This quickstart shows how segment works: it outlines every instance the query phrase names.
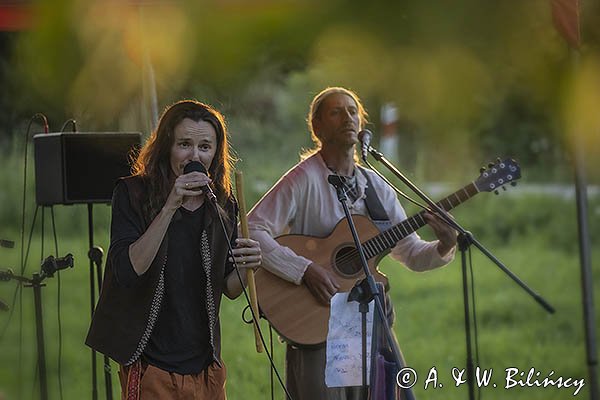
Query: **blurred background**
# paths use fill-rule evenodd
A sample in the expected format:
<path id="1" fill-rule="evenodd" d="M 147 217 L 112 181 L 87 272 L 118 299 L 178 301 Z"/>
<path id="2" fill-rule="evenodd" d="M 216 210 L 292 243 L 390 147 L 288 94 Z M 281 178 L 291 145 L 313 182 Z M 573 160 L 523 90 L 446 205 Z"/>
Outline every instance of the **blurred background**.
<path id="1" fill-rule="evenodd" d="M 309 100 L 325 86 L 343 86 L 356 90 L 367 108 L 375 145 L 416 183 L 437 199 L 477 179 L 480 167 L 499 157 L 516 159 L 523 169 L 520 184 L 497 197 L 486 192 L 453 212 L 457 219 L 558 311 L 550 316 L 482 255 L 473 254 L 479 358 L 481 368 L 493 368 L 499 377 L 507 367 L 534 368 L 544 377 L 553 370 L 556 375 L 589 380 L 586 356 L 574 182 L 576 159 L 586 183 L 592 260 L 598 260 L 600 250 L 600 2 L 593 0 L 531 0 L 427 2 L 415 0 L 370 2 L 293 0 L 135 1 L 79 0 L 1 1 L 0 7 L 0 238 L 16 242 L 14 248 L 0 248 L 0 269 L 31 276 L 47 255 L 74 254 L 76 268 L 58 273 L 42 290 L 50 398 L 92 398 L 91 352 L 83 343 L 89 322 L 88 212 L 84 205 L 53 206 L 55 236 L 50 211 L 36 208 L 32 137 L 45 129 L 36 113 L 46 115 L 51 133 L 63 130 L 73 118 L 79 131 L 141 132 L 145 141 L 163 109 L 179 99 L 192 98 L 212 104 L 226 115 L 238 169 L 244 172 L 247 207 L 251 207 L 311 144 L 306 124 Z M 452 367 L 464 368 L 465 352 L 459 259 L 442 270 L 426 274 L 414 274 L 386 259 L 380 268 L 389 275 L 398 316 L 395 329 L 408 362 L 422 377 L 414 390 L 419 398 L 443 399 L 466 398 L 466 386 L 454 387 L 450 374 Z M 0 283 L 0 297 L 11 309 L 0 313 L 0 399 L 38 398 L 33 292 L 10 281 Z M 243 298 L 223 304 L 223 355 L 229 369 L 228 398 L 270 399 L 269 366 L 265 357 L 254 352 L 251 326 L 242 323 Z M 573 398 L 573 388 L 504 388 L 481 388 L 484 398 L 554 399 Z M 110 209 L 106 204 L 94 207 L 94 243 L 107 250 Z M 423 381 L 432 366 L 437 366 L 444 388 L 424 390 Z M 282 347 L 274 333 L 276 360 L 283 374 Z M 99 397 L 105 397 L 102 367 L 98 361 Z M 600 269 L 595 261 L 593 286 L 598 299 Z M 118 398 L 118 379 L 113 365 L 113 391 Z M 587 385 L 576 397 L 590 398 Z M 285 398 L 277 387 L 274 398 Z M 432 237 L 426 228 L 421 236 Z"/>

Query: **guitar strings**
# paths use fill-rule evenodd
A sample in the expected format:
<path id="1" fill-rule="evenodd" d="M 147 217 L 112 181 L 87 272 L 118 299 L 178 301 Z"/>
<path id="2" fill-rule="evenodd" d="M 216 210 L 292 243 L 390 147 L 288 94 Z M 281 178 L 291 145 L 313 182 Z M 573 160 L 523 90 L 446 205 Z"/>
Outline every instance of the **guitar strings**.
<path id="1" fill-rule="evenodd" d="M 363 248 L 372 240 L 379 236 L 382 236 L 386 234 L 391 238 L 393 242 L 391 246 L 387 244 L 383 240 L 382 244 L 384 247 L 383 251 L 396 245 L 398 242 L 416 231 L 416 229 L 402 237 L 399 241 L 393 240 L 390 233 L 394 229 L 401 225 L 410 219 L 417 219 L 418 216 L 421 220 L 420 223 L 424 226 L 425 222 L 423 218 L 422 213 L 418 213 L 412 217 L 406 219 L 400 223 L 390 228 L 367 240 L 360 244 Z M 329 263 L 328 267 L 332 268 L 336 265 L 347 263 L 352 263 L 356 262 L 360 263 L 360 257 L 357 249 L 354 246 L 353 249 L 346 254 L 342 256 L 333 263 Z M 373 258 L 376 254 L 369 257 L 365 254 L 367 260 Z M 416 222 L 419 223 L 418 219 Z"/>
<path id="2" fill-rule="evenodd" d="M 387 234 L 390 239 L 392 239 L 393 244 L 390 246 L 384 241 L 388 239 L 382 239 L 384 248 L 383 251 L 396 245 L 401 240 L 413 233 L 418 229 L 424 226 L 426 222 L 423 217 L 423 210 L 413 216 L 408 218 L 360 244 L 364 247 L 368 242 L 379 236 L 384 236 Z M 412 225 L 408 221 L 412 219 L 421 226 L 402 237 L 397 241 L 392 237 L 390 232 L 402 225 L 408 223 L 412 229 Z M 328 264 L 328 268 L 333 268 L 336 264 L 340 264 L 358 261 L 360 264 L 360 257 L 355 246 L 351 251 L 337 259 L 336 262 Z M 446 208 L 442 203 L 446 200 L 449 204 L 449 209 L 453 208 L 457 205 L 452 204 L 450 197 L 455 195 L 458 200 L 457 206 L 463 202 L 463 200 L 459 198 L 458 191 L 437 202 L 445 209 Z M 370 257 L 366 257 L 368 260 L 376 255 L 376 254 Z M 464 187 L 462 190 L 465 191 Z"/>
<path id="3" fill-rule="evenodd" d="M 361 243 L 363 250 L 367 243 L 379 236 L 383 237 L 382 242 L 383 246 L 383 250 L 382 252 L 396 245 L 398 242 L 416 231 L 416 229 L 402 237 L 398 241 L 394 240 L 391 232 L 398 227 L 412 219 L 416 220 L 417 224 L 419 224 L 418 218 L 421 219 L 419 228 L 425 225 L 425 221 L 422 215 L 422 211 L 411 217 L 407 218 L 398 224 Z M 348 253 L 342 256 L 337 261 L 334 257 L 334 262 L 329 264 L 327 268 L 332 268 L 337 265 L 349 263 L 353 264 L 356 263 L 361 264 L 360 256 L 355 246 Z M 339 178 L 344 189 L 344 194 L 352 196 L 353 192 L 357 192 L 355 175 L 353 175 L 354 181 L 349 181 L 347 177 L 341 176 L 336 170 L 329 166 L 328 165 L 329 170 Z M 387 244 L 385 236 L 387 233 L 392 242 L 391 246 Z M 354 184 L 354 191 L 346 182 Z M 365 258 L 368 260 L 376 255 L 376 254 L 369 257 L 365 254 Z"/>

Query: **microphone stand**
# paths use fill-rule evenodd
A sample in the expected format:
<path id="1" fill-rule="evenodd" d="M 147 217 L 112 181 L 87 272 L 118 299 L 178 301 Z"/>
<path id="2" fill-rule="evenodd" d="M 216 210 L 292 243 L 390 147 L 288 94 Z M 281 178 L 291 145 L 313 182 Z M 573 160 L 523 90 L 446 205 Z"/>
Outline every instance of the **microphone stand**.
<path id="1" fill-rule="evenodd" d="M 102 288 L 102 275 L 102 262 L 104 253 L 101 247 L 97 246 L 93 246 L 88 252 L 88 257 L 91 261 L 96 267 L 96 271 L 99 294 Z M 105 394 L 107 400 L 113 400 L 112 386 L 111 367 L 109 358 L 107 355 L 103 355 L 103 366 L 105 381 Z"/>
<path id="2" fill-rule="evenodd" d="M 33 273 L 32 278 L 16 275 L 10 270 L 4 271 L 0 271 L 0 280 L 8 280 L 13 279 L 26 285 L 23 286 L 33 288 L 35 317 L 37 350 L 38 354 L 37 362 L 40 381 L 40 400 L 48 400 L 48 386 L 46 364 L 45 346 L 43 320 L 42 294 L 41 288 L 46 286 L 43 282 L 45 278 L 52 277 L 57 270 L 73 267 L 73 259 L 71 253 L 65 257 L 60 259 L 57 266 L 57 260 L 52 256 L 47 257 L 42 264 L 40 272 Z"/>
<path id="3" fill-rule="evenodd" d="M 555 312 L 554 308 L 548 303 L 538 294 L 530 288 L 513 273 L 498 259 L 479 242 L 474 238 L 472 234 L 461 226 L 442 208 L 435 203 L 386 159 L 383 154 L 367 144 L 366 146 L 368 151 L 375 159 L 381 163 L 425 202 L 443 222 L 458 232 L 458 247 L 461 254 L 462 277 L 466 344 L 466 351 L 467 355 L 466 366 L 468 390 L 470 400 L 474 400 L 474 368 L 472 355 L 471 332 L 469 310 L 469 295 L 467 273 L 467 252 L 470 245 L 474 245 L 489 259 L 522 288 L 542 306 L 545 310 L 551 314 Z"/>
<path id="4" fill-rule="evenodd" d="M 389 325 L 384 312 L 378 287 L 368 267 L 368 263 L 358 234 L 347 204 L 347 198 L 342 179 L 337 175 L 329 175 L 328 181 L 336 190 L 338 199 L 342 205 L 355 245 L 357 251 L 359 255 L 365 278 L 360 282 L 356 284 L 350 293 L 360 293 L 357 300 L 355 295 L 350 299 L 359 301 L 359 311 L 361 312 L 362 330 L 362 363 L 363 395 L 366 400 L 368 397 L 366 378 L 366 367 L 367 363 L 366 340 L 367 335 L 366 328 L 366 314 L 368 311 L 368 305 L 372 299 L 375 301 L 375 308 L 383 329 L 386 341 L 389 345 L 392 351 L 395 364 L 398 371 L 404 369 L 400 352 L 394 339 Z M 375 368 L 372 363 L 371 368 Z M 373 353 L 370 358 L 373 359 Z"/>
<path id="5" fill-rule="evenodd" d="M 95 309 L 95 304 L 96 300 L 95 289 L 97 282 L 99 296 L 102 286 L 102 262 L 103 252 L 101 248 L 94 245 L 93 203 L 87 203 L 88 225 L 88 237 L 89 247 L 88 256 L 90 264 L 89 285 L 90 283 L 90 306 L 92 319 Z M 108 356 L 104 355 L 103 360 L 105 383 L 105 395 L 107 400 L 113 400 L 111 370 L 110 362 Z M 92 385 L 92 400 L 98 400 L 97 362 L 96 351 L 91 349 Z M 96 283 L 94 277 L 94 268 L 96 271 Z"/>

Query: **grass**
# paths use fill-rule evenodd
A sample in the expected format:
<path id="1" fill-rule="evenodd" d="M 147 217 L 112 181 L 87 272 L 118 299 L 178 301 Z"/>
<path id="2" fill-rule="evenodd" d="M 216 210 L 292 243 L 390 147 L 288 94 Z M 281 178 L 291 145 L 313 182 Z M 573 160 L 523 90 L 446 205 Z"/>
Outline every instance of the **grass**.
<path id="1" fill-rule="evenodd" d="M 480 367 L 493 369 L 498 377 L 498 388 L 489 387 L 482 390 L 485 398 L 502 399 L 507 397 L 525 399 L 560 399 L 573 397 L 568 390 L 523 388 L 506 390 L 500 389 L 504 382 L 501 378 L 506 368 L 517 367 L 527 371 L 532 367 L 541 372 L 542 378 L 553 369 L 557 376 L 585 378 L 586 374 L 579 271 L 576 256 L 524 243 L 496 250 L 496 254 L 521 278 L 556 308 L 556 314 L 550 315 L 493 264 L 478 254 L 473 256 L 476 295 Z M 465 345 L 460 260 L 455 260 L 453 264 L 439 271 L 410 277 L 410 272 L 395 268 L 392 274 L 393 295 L 397 310 L 396 331 L 408 363 L 424 377 L 434 365 L 440 374 L 439 380 L 445 384 L 453 384 L 450 374 L 453 367 L 465 368 Z M 416 394 L 428 399 L 466 398 L 465 385 L 458 388 L 454 387 L 424 391 L 423 386 L 417 387 Z M 586 398 L 585 388 L 578 396 Z M 596 283 L 596 293 L 600 286 Z"/>
<path id="2" fill-rule="evenodd" d="M 504 369 L 515 366 L 525 372 L 534 367 L 543 379 L 552 369 L 556 376 L 584 378 L 588 383 L 583 329 L 579 263 L 573 226 L 561 226 L 561 221 L 572 221 L 573 206 L 560 205 L 563 214 L 553 214 L 552 210 L 541 212 L 541 201 L 532 208 L 531 199 L 508 199 L 495 210 L 512 209 L 511 220 L 530 225 L 526 212 L 533 215 L 538 231 L 529 226 L 515 234 L 496 238 L 483 234 L 495 255 L 526 283 L 556 308 L 556 313 L 550 316 L 525 292 L 475 249 L 473 255 L 478 330 L 479 366 L 493 370 L 493 380 L 498 386 L 481 388 L 484 399 L 572 399 L 574 389 L 516 387 L 504 390 Z M 465 341 L 460 260 L 458 256 L 451 265 L 430 273 L 413 273 L 386 258 L 380 266 L 390 279 L 396 312 L 395 330 L 408 365 L 416 370 L 420 379 L 413 390 L 419 399 L 455 399 L 467 397 L 466 384 L 455 388 L 451 374 L 452 368 L 465 368 Z M 64 399 L 91 398 L 91 379 L 90 350 L 83 344 L 90 318 L 89 263 L 87 256 L 87 225 L 77 222 L 77 226 L 60 227 L 59 254 L 73 252 L 76 262 L 75 268 L 60 273 L 62 334 L 62 378 Z M 12 304 L 15 282 L 0 282 L 0 298 L 17 308 L 0 343 L 0 392 L 4 392 L 7 399 L 18 399 L 19 370 L 23 371 L 20 399 L 38 398 L 38 378 L 35 372 L 36 354 L 32 289 L 23 288 L 23 303 Z M 270 399 L 269 364 L 264 354 L 256 354 L 251 326 L 241 322 L 244 299 L 222 302 L 223 357 L 228 367 L 228 399 Z M 50 399 L 59 399 L 57 305 L 59 277 L 46 279 L 42 293 Z M 494 212 L 479 205 L 489 204 L 483 200 L 478 205 L 455 213 L 459 220 L 468 219 L 476 234 L 487 227 L 480 219 L 489 219 Z M 45 250 L 41 251 L 40 234 L 35 234 L 25 276 L 39 269 L 40 257 L 55 253 L 53 242 L 46 237 Z M 10 266 L 18 272 L 19 249 L 0 249 L 0 270 Z M 95 242 L 106 249 L 108 240 L 106 221 L 101 218 L 97 224 Z M 83 206 L 57 208 L 57 217 L 63 225 L 73 213 L 82 212 Z M 424 389 L 425 378 L 434 366 L 443 387 Z M 283 375 L 284 345 L 275 340 L 275 363 Z M 98 361 L 99 398 L 105 398 L 102 368 Z M 118 398 L 118 377 L 113 363 L 113 393 Z M 9 313 L 0 313 L 0 329 L 7 324 Z M 0 236 L 16 240 L 18 235 L 5 229 Z M 586 385 L 576 398 L 590 397 Z M 276 385 L 274 398 L 283 399 L 282 390 Z M 594 284 L 597 299 L 600 292 L 600 280 L 596 278 Z M 20 333 L 19 304 L 23 306 L 22 329 Z M 566 236 L 561 238 L 554 226 L 562 227 Z M 598 260 L 600 252 L 596 246 L 591 260 Z M 503 218 L 496 216 L 492 224 L 502 224 Z M 597 261 L 593 274 L 597 277 L 600 273 Z M 592 226 L 599 216 L 592 213 Z M 263 322 L 264 331 L 268 338 L 267 324 Z M 99 214 L 104 214 L 107 210 L 100 206 Z M 73 221 L 83 221 L 81 217 L 73 217 Z M 600 315 L 596 306 L 596 322 Z"/>
<path id="3" fill-rule="evenodd" d="M 475 272 L 480 365 L 502 375 L 505 368 L 516 367 L 526 370 L 533 367 L 543 375 L 554 369 L 556 375 L 586 378 L 584 339 L 578 264 L 575 255 L 524 243 L 496 250 L 496 254 L 516 273 L 543 296 L 557 309 L 556 314 L 550 315 L 486 259 L 475 253 L 473 259 Z M 399 267 L 386 258 L 381 267 L 390 277 L 397 316 L 395 329 L 408 364 L 418 372 L 420 380 L 415 389 L 417 396 L 430 399 L 466 398 L 466 386 L 454 387 L 450 373 L 453 367 L 464 368 L 465 351 L 460 264 L 458 258 L 449 266 L 432 273 L 416 274 Z M 85 242 L 74 240 L 62 247 L 75 249 L 76 268 L 61 273 L 63 350 L 62 363 L 63 399 L 91 398 L 91 378 L 90 353 L 83 343 L 89 320 L 89 271 L 87 266 Z M 223 336 L 223 356 L 228 367 L 228 394 L 231 399 L 269 399 L 269 365 L 265 356 L 255 353 L 251 327 L 243 323 L 240 316 L 244 305 L 242 299 L 224 302 L 221 313 Z M 48 279 L 43 292 L 48 373 L 51 398 L 58 398 L 57 278 Z M 22 368 L 25 373 L 22 398 L 34 398 L 37 391 L 37 379 L 34 373 L 36 351 L 31 288 L 23 292 L 23 345 Z M 19 345 L 18 316 L 15 315 L 0 346 L 3 362 L 0 368 L 0 386 L 10 399 L 16 398 L 18 374 Z M 560 399 L 572 397 L 572 390 L 549 388 L 517 388 L 509 390 L 489 387 L 483 390 L 484 398 L 499 399 L 510 397 L 516 399 Z M 422 384 L 432 366 L 437 369 L 443 388 L 424 390 Z M 283 345 L 275 342 L 276 364 L 283 374 Z M 1 293 L 4 299 L 8 298 L 14 284 L 4 282 Z M 113 372 L 114 394 L 118 393 L 118 379 Z M 103 398 L 103 377 L 99 375 L 100 398 Z M 588 390 L 585 386 L 577 397 L 586 398 Z M 5 312 L 0 320 L 4 324 L 8 317 Z M 277 398 L 284 398 L 276 387 Z M 600 287 L 597 279 L 595 289 L 597 294 Z"/>

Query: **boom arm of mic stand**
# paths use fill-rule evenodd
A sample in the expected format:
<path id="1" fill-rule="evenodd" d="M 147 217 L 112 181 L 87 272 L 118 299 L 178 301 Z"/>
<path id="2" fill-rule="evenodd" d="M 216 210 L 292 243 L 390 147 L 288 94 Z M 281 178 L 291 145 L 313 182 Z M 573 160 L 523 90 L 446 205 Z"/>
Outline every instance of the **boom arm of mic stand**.
<path id="1" fill-rule="evenodd" d="M 516 283 L 538 302 L 546 311 L 553 314 L 555 310 L 546 300 L 528 286 L 519 278 L 511 271 L 486 248 L 478 241 L 474 238 L 472 236 L 469 231 L 470 242 L 474 245 L 485 255 L 493 262 L 504 272 Z"/>
<path id="2" fill-rule="evenodd" d="M 399 189 L 394 185 L 381 173 L 370 164 L 367 159 L 363 159 L 366 165 L 393 189 L 396 193 L 417 206 L 430 213 L 435 213 L 431 209 L 424 205 L 416 201 L 406 194 Z"/>
<path id="3" fill-rule="evenodd" d="M 368 147 L 369 152 L 375 159 L 381 163 L 399 179 L 404 183 L 415 193 L 422 199 L 423 199 L 433 212 L 437 215 L 448 225 L 460 233 L 466 234 L 467 232 L 449 216 L 447 212 L 441 208 L 426 195 L 406 177 L 390 162 L 385 158 L 383 154 L 370 146 Z"/>
<path id="4" fill-rule="evenodd" d="M 550 313 L 554 313 L 554 308 L 539 295 L 530 288 L 523 282 L 489 251 L 479 242 L 475 239 L 471 233 L 467 231 L 448 215 L 449 214 L 435 203 L 407 178 L 391 163 L 385 158 L 383 154 L 369 145 L 369 152 L 376 160 L 380 162 L 397 177 L 403 182 L 415 193 L 427 203 L 445 223 L 467 238 L 469 242 L 473 244 L 485 255 L 513 280 L 541 305 L 544 309 Z"/>
<path id="5" fill-rule="evenodd" d="M 462 263 L 463 298 L 464 297 L 466 346 L 467 358 L 466 364 L 467 368 L 467 378 L 469 399 L 474 400 L 474 369 L 471 349 L 469 308 L 468 281 L 466 271 L 466 251 L 471 243 L 475 244 L 482 252 L 538 302 L 543 308 L 551 313 L 555 310 L 538 295 L 529 288 L 495 257 L 478 242 L 472 237 L 471 233 L 462 228 L 449 214 L 435 203 L 418 188 L 385 158 L 382 153 L 369 146 L 368 150 L 372 154 L 374 158 L 380 162 L 422 199 L 431 207 L 441 219 L 445 223 L 459 232 L 459 244 L 461 253 Z"/>

